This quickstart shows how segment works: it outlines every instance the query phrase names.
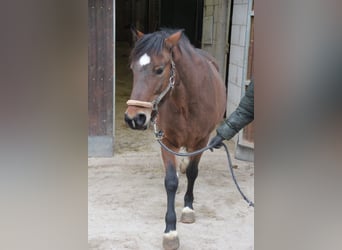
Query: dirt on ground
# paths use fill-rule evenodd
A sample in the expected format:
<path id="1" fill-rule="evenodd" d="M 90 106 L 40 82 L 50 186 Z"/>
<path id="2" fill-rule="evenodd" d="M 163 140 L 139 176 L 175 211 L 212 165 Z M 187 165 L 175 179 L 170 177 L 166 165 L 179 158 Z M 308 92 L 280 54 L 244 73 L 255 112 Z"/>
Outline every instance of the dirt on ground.
<path id="1" fill-rule="evenodd" d="M 125 102 L 129 99 L 131 84 L 131 76 L 128 66 L 128 46 L 124 44 L 117 48 L 116 84 L 115 147 L 114 158 L 88 158 L 88 231 L 89 249 L 107 250 L 116 249 L 149 250 L 162 249 L 162 239 L 165 226 L 164 218 L 166 211 L 166 194 L 164 186 L 164 170 L 160 154 L 160 146 L 155 140 L 152 130 L 136 131 L 127 128 L 123 120 L 123 115 L 126 108 Z M 238 192 L 230 175 L 224 150 L 219 149 L 212 152 L 204 152 L 199 167 L 199 175 L 196 181 L 194 191 L 194 207 L 196 215 L 196 221 L 192 224 L 183 224 L 179 220 L 183 206 L 183 200 L 186 189 L 186 176 L 179 172 L 179 185 L 176 197 L 177 229 L 180 241 L 180 250 L 205 250 L 216 249 L 249 250 L 254 249 L 254 208 L 248 206 Z M 253 163 L 235 160 L 232 156 L 235 174 L 241 188 L 249 199 L 254 200 L 254 167 Z M 231 155 L 234 156 L 234 144 L 230 140 L 227 144 Z M 185 159 L 178 158 L 179 162 Z"/>

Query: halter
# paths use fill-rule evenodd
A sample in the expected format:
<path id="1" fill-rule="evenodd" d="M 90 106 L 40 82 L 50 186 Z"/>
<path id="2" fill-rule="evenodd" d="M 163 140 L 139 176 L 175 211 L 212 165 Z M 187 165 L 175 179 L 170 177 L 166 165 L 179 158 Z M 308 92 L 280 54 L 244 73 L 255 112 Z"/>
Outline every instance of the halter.
<path id="1" fill-rule="evenodd" d="M 158 106 L 161 101 L 166 95 L 174 86 L 175 80 L 175 64 L 171 57 L 171 68 L 170 72 L 169 83 L 166 89 L 159 94 L 152 102 L 148 102 L 136 100 L 132 100 L 132 99 L 129 100 L 125 103 L 129 106 L 134 106 L 152 109 L 151 120 L 153 123 L 158 113 Z"/>

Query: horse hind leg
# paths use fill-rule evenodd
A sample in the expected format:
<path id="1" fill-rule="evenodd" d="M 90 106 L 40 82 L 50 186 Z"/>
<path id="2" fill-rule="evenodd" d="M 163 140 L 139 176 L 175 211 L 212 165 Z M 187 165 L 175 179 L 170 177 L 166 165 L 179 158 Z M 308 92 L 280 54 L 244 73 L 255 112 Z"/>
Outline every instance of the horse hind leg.
<path id="1" fill-rule="evenodd" d="M 190 161 L 186 170 L 187 181 L 188 179 L 187 189 L 186 193 L 184 197 L 184 207 L 182 211 L 181 218 L 181 222 L 186 223 L 194 223 L 195 221 L 195 213 L 193 207 L 193 199 L 194 201 L 193 190 L 195 181 L 198 175 L 198 166 L 201 156 L 201 154 L 193 157 L 190 157 Z"/>

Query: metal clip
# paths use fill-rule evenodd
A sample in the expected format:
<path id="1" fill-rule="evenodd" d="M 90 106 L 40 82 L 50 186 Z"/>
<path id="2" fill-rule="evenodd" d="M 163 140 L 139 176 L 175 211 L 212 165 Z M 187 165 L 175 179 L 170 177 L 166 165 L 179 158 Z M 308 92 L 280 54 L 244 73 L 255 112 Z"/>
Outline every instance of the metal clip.
<path id="1" fill-rule="evenodd" d="M 156 137 L 157 140 L 159 140 L 163 138 L 164 134 L 161 129 L 160 131 L 157 127 L 156 121 L 153 122 L 154 133 Z"/>
<path id="2" fill-rule="evenodd" d="M 171 70 L 170 75 L 169 82 L 171 89 L 174 87 L 175 79 L 175 64 L 173 60 L 171 58 Z"/>
<path id="3" fill-rule="evenodd" d="M 175 76 L 176 75 L 172 74 L 169 79 L 170 88 L 172 89 L 174 86 L 175 80 Z"/>

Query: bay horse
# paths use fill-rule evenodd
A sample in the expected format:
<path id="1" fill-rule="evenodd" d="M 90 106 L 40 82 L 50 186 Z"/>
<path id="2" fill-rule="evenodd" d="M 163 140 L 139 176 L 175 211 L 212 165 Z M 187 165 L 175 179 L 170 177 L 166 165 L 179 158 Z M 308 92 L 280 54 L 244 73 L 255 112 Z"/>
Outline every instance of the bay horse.
<path id="1" fill-rule="evenodd" d="M 215 60 L 209 53 L 193 47 L 182 30 L 163 29 L 149 34 L 145 34 L 135 29 L 132 29 L 135 45 L 131 52 L 130 61 L 130 66 L 133 72 L 133 87 L 130 98 L 127 102 L 128 107 L 125 113 L 125 121 L 131 129 L 145 130 L 153 121 L 163 132 L 162 143 L 177 153 L 183 147 L 189 152 L 197 150 L 206 146 L 208 142 L 210 134 L 222 119 L 225 111 L 226 97 L 226 89 L 218 70 Z M 166 226 L 163 237 L 163 249 L 177 249 L 179 245 L 179 240 L 176 228 L 175 197 L 178 186 L 178 179 L 175 156 L 162 148 L 161 153 L 165 169 L 164 185 L 167 193 L 167 209 L 165 219 Z M 193 223 L 195 219 L 193 204 L 194 197 L 193 192 L 194 184 L 198 174 L 198 165 L 202 154 L 190 157 L 186 171 L 187 181 L 187 190 L 184 197 L 184 206 L 180 220 L 185 223 Z"/>

